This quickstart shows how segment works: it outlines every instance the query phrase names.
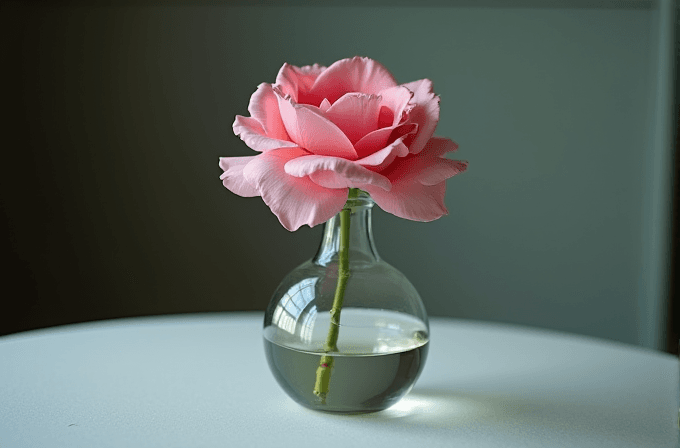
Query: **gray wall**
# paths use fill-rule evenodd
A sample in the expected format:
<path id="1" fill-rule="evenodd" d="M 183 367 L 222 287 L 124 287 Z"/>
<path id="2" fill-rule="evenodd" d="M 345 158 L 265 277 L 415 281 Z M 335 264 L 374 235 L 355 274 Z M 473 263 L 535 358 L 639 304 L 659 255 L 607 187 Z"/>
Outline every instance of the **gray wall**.
<path id="1" fill-rule="evenodd" d="M 8 117 L 2 192 L 7 256 L 13 266 L 5 275 L 7 309 L 0 321 L 2 333 L 69 322 L 124 316 L 197 311 L 263 310 L 275 286 L 290 269 L 313 255 L 320 238 L 321 227 L 288 233 L 260 200 L 236 197 L 220 185 L 217 157 L 253 154 L 230 130 L 235 114 L 247 115 L 248 99 L 260 82 L 273 82 L 281 64 L 328 64 L 345 57 L 364 55 L 381 61 L 403 82 L 429 77 L 443 100 L 438 135 L 451 137 L 461 145 L 456 157 L 470 161 L 469 172 L 449 180 L 446 200 L 450 215 L 432 223 L 414 223 L 377 211 L 374 216 L 376 242 L 381 256 L 404 272 L 418 288 L 430 314 L 532 325 L 640 344 L 640 286 L 644 273 L 645 178 L 642 167 L 648 151 L 655 74 L 651 55 L 657 46 L 651 2 L 639 2 L 637 8 L 564 8 L 228 7 L 224 6 L 94 7 L 2 6 L 3 52 L 11 62 L 5 70 Z"/>

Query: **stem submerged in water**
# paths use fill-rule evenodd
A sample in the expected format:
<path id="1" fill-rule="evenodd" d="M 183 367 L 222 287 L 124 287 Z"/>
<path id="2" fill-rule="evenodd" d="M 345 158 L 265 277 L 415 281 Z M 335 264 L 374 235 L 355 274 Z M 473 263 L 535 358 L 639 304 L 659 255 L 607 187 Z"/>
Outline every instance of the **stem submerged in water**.
<path id="1" fill-rule="evenodd" d="M 343 304 L 345 291 L 348 280 L 350 276 L 349 261 L 350 219 L 351 210 L 348 203 L 340 213 L 340 237 L 338 271 L 338 279 L 333 304 L 330 312 L 331 316 L 328 334 L 324 346 L 324 350 L 327 355 L 322 356 L 316 372 L 316 379 L 314 389 L 314 394 L 318 396 L 324 404 L 329 390 L 330 379 L 335 357 L 327 353 L 337 352 L 337 342 L 339 334 L 341 309 Z M 359 190 L 352 188 L 349 191 L 348 200 L 354 199 L 358 196 Z"/>

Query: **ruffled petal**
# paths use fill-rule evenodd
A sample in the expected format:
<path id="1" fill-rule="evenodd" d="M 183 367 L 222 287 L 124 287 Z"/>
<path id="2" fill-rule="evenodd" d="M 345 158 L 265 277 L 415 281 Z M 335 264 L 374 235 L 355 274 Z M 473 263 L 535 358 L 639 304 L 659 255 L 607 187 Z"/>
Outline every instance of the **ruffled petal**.
<path id="1" fill-rule="evenodd" d="M 388 192 L 368 185 L 364 188 L 381 208 L 387 212 L 406 219 L 425 222 L 434 220 L 448 213 L 444 201 L 446 185 L 445 180 L 466 170 L 468 162 L 462 161 L 456 161 L 443 158 L 445 153 L 455 150 L 457 146 L 454 142 L 439 138 L 432 138 L 418 156 L 411 154 L 406 157 L 397 159 L 382 172 L 392 183 L 392 189 Z"/>
<path id="2" fill-rule="evenodd" d="M 435 185 L 465 171 L 468 165 L 468 161 L 451 160 L 444 157 L 446 153 L 453 152 L 458 149 L 458 144 L 450 139 L 438 137 L 433 137 L 427 143 L 422 151 L 419 155 L 419 159 L 426 160 L 425 168 L 418 173 L 416 177 L 421 184 L 426 185 Z"/>
<path id="3" fill-rule="evenodd" d="M 275 84 L 280 87 L 284 94 L 290 95 L 294 101 L 306 104 L 313 104 L 303 100 L 307 97 L 310 90 L 318 76 L 327 68 L 316 64 L 310 66 L 296 67 L 285 62 L 277 75 Z"/>
<path id="4" fill-rule="evenodd" d="M 334 123 L 349 139 L 352 144 L 356 143 L 360 139 L 367 134 L 378 129 L 378 120 L 382 99 L 380 96 L 357 93 L 347 93 L 335 102 L 325 113 L 326 117 Z"/>
<path id="5" fill-rule="evenodd" d="M 383 65 L 376 61 L 366 57 L 356 57 L 349 59 L 345 59 L 335 62 L 318 76 L 310 92 L 310 98 L 319 99 L 327 98 L 332 104 L 347 92 L 358 92 L 368 94 L 377 94 L 381 91 L 397 85 L 395 78 Z"/>
<path id="6" fill-rule="evenodd" d="M 330 189 L 319 186 L 307 177 L 297 177 L 286 174 L 284 167 L 286 163 L 298 157 L 309 155 L 309 153 L 300 148 L 283 148 L 266 152 L 252 159 L 243 169 L 243 177 L 259 191 L 264 201 L 287 230 L 293 231 L 305 224 L 311 227 L 326 222 L 340 211 L 346 202 L 348 193 L 348 189 Z"/>
<path id="7" fill-rule="evenodd" d="M 397 184 L 393 183 L 392 189 L 388 192 L 373 186 L 368 186 L 364 188 L 380 208 L 387 212 L 399 217 L 415 221 L 426 222 L 435 220 L 449 213 L 444 203 L 445 189 L 445 182 L 431 186 L 425 186 L 418 182 L 412 184 L 408 184 L 401 182 Z"/>
<path id="8" fill-rule="evenodd" d="M 431 137 L 432 137 L 439 120 L 440 108 L 439 104 L 440 98 L 434 94 L 432 83 L 429 79 L 424 79 L 408 83 L 402 85 L 415 93 L 411 102 L 416 104 L 409 112 L 409 122 L 416 123 L 419 125 L 419 132 L 411 141 L 407 141 L 406 143 L 411 153 L 416 154 L 420 152 Z"/>
<path id="9" fill-rule="evenodd" d="M 233 132 L 245 142 L 247 146 L 256 151 L 262 152 L 283 147 L 293 147 L 298 145 L 290 141 L 286 141 L 268 137 L 265 132 L 260 122 L 254 118 L 241 116 L 237 115 L 233 127 Z"/>
<path id="10" fill-rule="evenodd" d="M 257 189 L 248 182 L 243 176 L 243 167 L 258 156 L 250 156 L 248 157 L 225 157 L 219 159 L 219 166 L 224 171 L 220 178 L 227 189 L 240 196 L 245 197 L 254 197 L 260 195 Z"/>
<path id="11" fill-rule="evenodd" d="M 352 144 L 345 134 L 333 123 L 322 115 L 321 111 L 315 107 L 308 107 L 294 102 L 290 96 L 284 96 L 275 86 L 274 90 L 277 96 L 283 122 L 290 138 L 300 147 L 315 154 L 339 157 L 353 160 L 358 157 Z"/>
<path id="12" fill-rule="evenodd" d="M 263 83 L 258 86 L 256 91 L 251 97 L 249 104 L 248 109 L 252 118 L 256 119 L 261 125 L 264 133 L 267 137 L 284 141 L 291 141 L 286 131 L 279 111 L 278 100 L 272 89 L 271 84 Z"/>
<path id="13" fill-rule="evenodd" d="M 321 186 L 328 188 L 363 188 L 367 185 L 373 185 L 384 190 L 389 190 L 391 186 L 390 182 L 387 178 L 356 163 L 342 158 L 320 156 L 316 155 L 309 155 L 296 158 L 291 160 L 285 164 L 285 172 L 290 175 L 297 177 L 309 176 L 311 180 Z"/>

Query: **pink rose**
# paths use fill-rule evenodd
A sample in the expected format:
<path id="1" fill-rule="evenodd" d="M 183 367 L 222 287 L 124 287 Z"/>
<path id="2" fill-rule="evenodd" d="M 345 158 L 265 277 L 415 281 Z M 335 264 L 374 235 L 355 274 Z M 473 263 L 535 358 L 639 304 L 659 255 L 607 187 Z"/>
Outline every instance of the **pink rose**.
<path id="1" fill-rule="evenodd" d="M 248 109 L 251 117 L 237 116 L 233 126 L 234 132 L 252 149 L 261 153 L 255 156 L 220 158 L 223 185 L 235 194 L 246 197 L 261 196 L 285 228 L 292 231 L 304 224 L 312 226 L 325 222 L 341 211 L 348 197 L 348 188 L 358 188 L 369 193 L 380 208 L 399 217 L 419 221 L 432 221 L 448 213 L 444 203 L 445 180 L 466 170 L 467 162 L 445 159 L 444 154 L 456 150 L 458 145 L 452 140 L 433 136 L 439 117 L 439 97 L 434 94 L 431 80 L 425 79 L 399 85 L 383 65 L 369 58 L 355 57 L 338 61 L 327 68 L 318 65 L 299 67 L 284 64 L 277 76 L 275 84 L 262 83 L 251 97 Z"/>

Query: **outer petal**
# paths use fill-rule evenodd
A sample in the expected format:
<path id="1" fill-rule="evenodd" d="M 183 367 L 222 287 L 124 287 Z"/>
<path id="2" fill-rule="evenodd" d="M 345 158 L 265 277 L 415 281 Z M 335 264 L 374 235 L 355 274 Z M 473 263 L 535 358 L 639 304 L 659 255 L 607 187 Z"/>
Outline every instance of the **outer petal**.
<path id="1" fill-rule="evenodd" d="M 319 99 L 327 98 L 332 104 L 347 92 L 358 92 L 368 94 L 378 94 L 380 91 L 397 85 L 395 78 L 382 64 L 369 58 L 363 57 L 356 57 L 349 59 L 344 59 L 334 63 L 318 76 L 310 92 L 310 98 Z"/>
<path id="2" fill-rule="evenodd" d="M 438 137 L 433 137 L 428 141 L 419 158 L 423 160 L 428 160 L 427 166 L 416 175 L 417 180 L 424 185 L 435 185 L 441 183 L 447 179 L 465 171 L 468 165 L 467 161 L 452 160 L 444 158 L 446 153 L 456 151 L 458 147 L 457 143 L 449 139 Z"/>
<path id="3" fill-rule="evenodd" d="M 432 221 L 448 213 L 444 201 L 446 179 L 462 172 L 467 168 L 467 162 L 450 160 L 442 157 L 445 153 L 454 150 L 458 146 L 453 142 L 447 143 L 446 139 L 434 138 L 420 154 L 397 159 L 382 173 L 392 181 L 392 188 L 388 193 L 369 185 L 364 188 L 382 209 L 397 216 L 407 219 L 418 221 Z"/>
<path id="4" fill-rule="evenodd" d="M 378 129 L 378 122 L 382 99 L 380 96 L 357 93 L 349 93 L 344 95 L 333 104 L 325 113 L 326 117 L 336 125 L 349 139 L 352 145 L 369 133 Z"/>
<path id="5" fill-rule="evenodd" d="M 393 188 L 388 192 L 370 185 L 363 189 L 368 192 L 381 209 L 396 216 L 407 219 L 416 221 L 427 222 L 435 220 L 449 213 L 444 203 L 445 189 L 445 182 L 432 186 L 426 186 L 419 183 L 397 182 L 393 182 Z"/>
<path id="6" fill-rule="evenodd" d="M 418 180 L 422 185 L 430 186 L 438 184 L 443 182 L 447 179 L 465 171 L 468 165 L 467 161 L 452 160 L 441 158 L 437 158 L 418 176 Z"/>
<path id="7" fill-rule="evenodd" d="M 357 155 L 352 144 L 345 134 L 333 123 L 324 116 L 318 108 L 297 104 L 288 96 L 284 97 L 278 88 L 274 88 L 277 96 L 283 122 L 290 138 L 299 146 L 315 154 L 339 157 L 355 160 Z"/>
<path id="8" fill-rule="evenodd" d="M 298 145 L 290 141 L 285 141 L 268 137 L 264 129 L 259 121 L 251 117 L 237 116 L 233 125 L 233 132 L 240 137 L 245 142 L 247 146 L 254 150 L 261 152 L 283 147 L 293 147 Z"/>
<path id="9" fill-rule="evenodd" d="M 363 188 L 367 185 L 373 185 L 384 190 L 389 190 L 391 186 L 390 182 L 387 178 L 356 163 L 342 158 L 320 156 L 316 155 L 309 155 L 296 158 L 291 160 L 285 164 L 285 169 L 286 173 L 296 177 L 301 177 L 308 176 L 317 184 L 327 188 Z"/>
<path id="10" fill-rule="evenodd" d="M 428 157 L 444 157 L 446 153 L 453 152 L 457 150 L 459 146 L 456 142 L 450 139 L 442 137 L 432 137 L 427 143 L 423 149 L 421 156 Z"/>
<path id="11" fill-rule="evenodd" d="M 249 157 L 228 157 L 220 158 L 219 165 L 224 171 L 220 178 L 227 189 L 240 196 L 245 197 L 252 197 L 260 195 L 257 189 L 245 180 L 243 176 L 243 167 L 258 156 L 251 156 Z"/>
<path id="12" fill-rule="evenodd" d="M 311 227 L 325 222 L 339 212 L 346 202 L 348 189 L 328 189 L 320 186 L 305 177 L 301 178 L 288 175 L 284 172 L 284 167 L 287 162 L 298 157 L 310 154 L 300 148 L 282 148 L 277 150 L 268 151 L 252 159 L 243 169 L 243 176 L 249 183 L 257 188 L 265 202 L 287 230 L 294 231 L 305 223 Z"/>
<path id="13" fill-rule="evenodd" d="M 432 82 L 428 79 L 424 79 L 402 85 L 415 93 L 412 101 L 416 105 L 409 113 L 409 122 L 413 122 L 419 124 L 419 131 L 412 141 L 407 141 L 407 145 L 411 153 L 416 154 L 422 150 L 424 146 L 432 136 L 439 120 L 440 107 L 439 106 L 439 97 L 434 94 L 432 86 Z"/>
<path id="14" fill-rule="evenodd" d="M 286 141 L 291 141 L 286 131 L 279 111 L 278 100 L 272 89 L 271 85 L 266 83 L 262 83 L 251 97 L 248 108 L 251 117 L 256 119 L 261 125 L 265 135 L 270 138 Z"/>
<path id="15" fill-rule="evenodd" d="M 316 64 L 309 66 L 297 67 L 284 62 L 276 78 L 276 85 L 280 87 L 284 94 L 290 95 L 296 102 L 300 102 L 304 104 L 311 104 L 318 105 L 318 103 L 310 103 L 303 100 L 307 97 L 310 90 L 318 76 L 327 68 Z"/>
<path id="16" fill-rule="evenodd" d="M 406 180 L 416 181 L 427 186 L 438 184 L 449 178 L 466 170 L 468 163 L 464 161 L 451 160 L 443 157 L 446 153 L 454 151 L 458 148 L 457 144 L 451 140 L 438 137 L 434 137 L 426 144 L 424 149 L 417 155 L 410 155 L 389 166 L 382 174 L 386 175 L 389 179 L 399 178 Z M 404 176 L 401 170 L 406 169 L 406 175 Z"/>

